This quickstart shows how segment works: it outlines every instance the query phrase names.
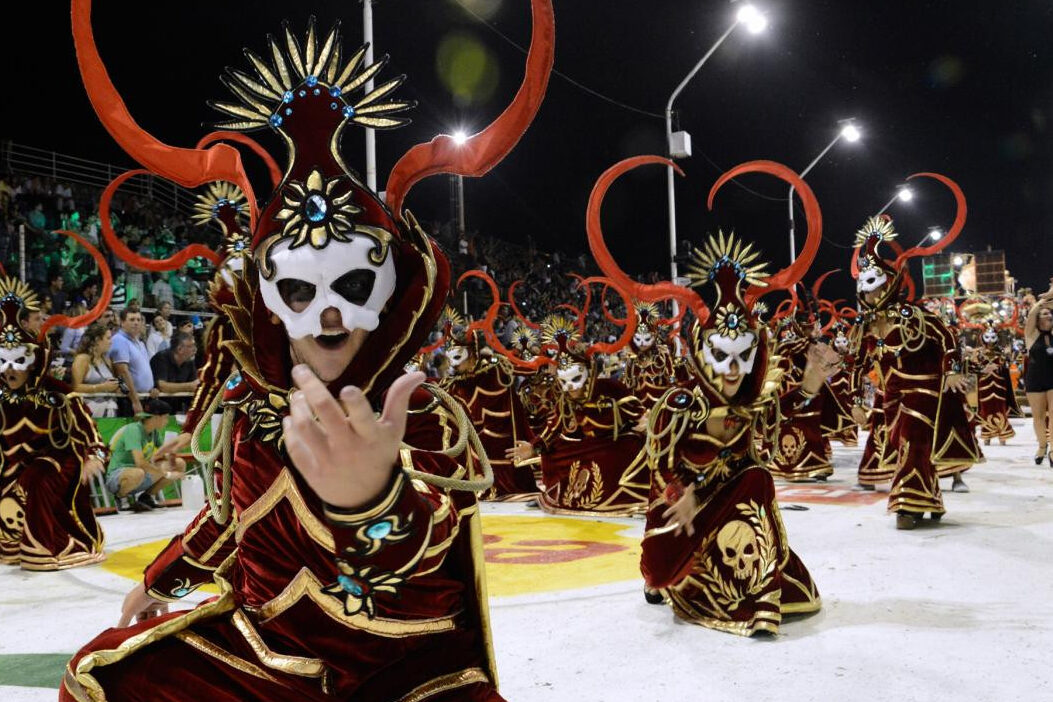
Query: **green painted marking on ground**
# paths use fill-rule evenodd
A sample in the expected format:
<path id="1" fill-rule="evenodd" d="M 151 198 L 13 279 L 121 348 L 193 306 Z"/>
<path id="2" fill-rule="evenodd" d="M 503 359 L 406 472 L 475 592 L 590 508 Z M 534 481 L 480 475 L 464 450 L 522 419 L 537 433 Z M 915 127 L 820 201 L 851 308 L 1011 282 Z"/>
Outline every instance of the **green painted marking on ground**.
<path id="1" fill-rule="evenodd" d="M 58 689 L 65 672 L 66 666 L 72 655 L 68 653 L 56 654 L 0 654 L 0 685 L 24 687 L 34 687 Z"/>

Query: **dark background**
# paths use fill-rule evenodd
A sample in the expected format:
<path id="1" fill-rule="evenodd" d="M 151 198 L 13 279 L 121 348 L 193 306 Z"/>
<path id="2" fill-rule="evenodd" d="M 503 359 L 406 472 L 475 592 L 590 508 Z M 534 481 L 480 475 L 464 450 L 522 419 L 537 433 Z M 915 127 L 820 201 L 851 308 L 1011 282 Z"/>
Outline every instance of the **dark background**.
<path id="1" fill-rule="evenodd" d="M 721 225 L 758 242 L 775 265 L 787 263 L 785 186 L 768 176 L 747 176 L 741 183 L 760 195 L 727 185 L 712 215 L 705 210 L 705 193 L 723 168 L 764 157 L 802 170 L 834 136 L 839 118 L 856 117 L 865 134 L 861 143 L 837 145 L 808 177 L 824 211 L 824 242 L 809 281 L 824 270 L 846 266 L 853 232 L 892 195 L 897 184 L 914 171 L 935 170 L 958 180 L 969 200 L 969 222 L 953 250 L 1005 248 L 1009 268 L 1022 284 L 1044 288 L 1053 268 L 1046 263 L 1053 191 L 1048 132 L 1053 100 L 1053 10 L 1049 2 L 766 0 L 770 28 L 758 37 L 737 29 L 677 100 L 679 124 L 693 135 L 694 156 L 681 162 L 688 175 L 677 183 L 679 234 L 695 241 Z M 309 13 L 317 14 L 321 30 L 342 19 L 345 49 L 359 45 L 361 5 L 353 0 L 300 2 L 156 0 L 152 2 L 98 2 L 93 14 L 97 43 L 117 88 L 140 123 L 168 144 L 190 147 L 219 116 L 204 103 L 229 97 L 217 78 L 224 65 L 246 67 L 242 46 L 262 53 L 266 33 L 277 33 L 284 18 L 302 33 Z M 465 183 L 469 230 L 573 253 L 585 249 L 584 209 L 593 181 L 605 168 L 625 156 L 663 152 L 663 120 L 613 105 L 554 75 L 538 118 L 514 153 L 485 179 Z M 374 25 L 377 50 L 393 57 L 383 76 L 410 75 L 399 95 L 420 101 L 409 128 L 377 134 L 381 188 L 392 164 L 410 145 L 459 126 L 479 130 L 507 104 L 522 75 L 523 54 L 494 31 L 524 45 L 529 39 L 529 12 L 526 0 L 459 0 L 488 21 L 484 24 L 455 0 L 378 0 Z M 659 116 L 672 89 L 730 23 L 737 6 L 720 0 L 556 0 L 557 70 L 610 98 Z M 0 114 L 0 138 L 87 158 L 131 165 L 102 128 L 88 105 L 74 61 L 67 5 L 50 0 L 20 5 L 27 19 L 4 24 L 0 54 L 8 78 Z M 668 271 L 664 170 L 653 165 L 622 179 L 608 195 L 603 219 L 611 249 L 629 272 Z M 913 244 L 933 225 L 949 227 L 954 200 L 936 181 L 922 181 L 913 204 L 892 207 L 902 241 Z M 455 97 L 439 77 L 444 44 L 481 46 L 485 78 L 467 99 Z M 415 188 L 407 205 L 424 221 L 449 218 L 446 178 L 434 178 Z M 343 141 L 348 164 L 363 168 L 362 137 L 349 128 Z M 829 293 L 851 294 L 847 272 L 831 283 Z M 271 134 L 257 133 L 259 141 L 278 148 Z"/>

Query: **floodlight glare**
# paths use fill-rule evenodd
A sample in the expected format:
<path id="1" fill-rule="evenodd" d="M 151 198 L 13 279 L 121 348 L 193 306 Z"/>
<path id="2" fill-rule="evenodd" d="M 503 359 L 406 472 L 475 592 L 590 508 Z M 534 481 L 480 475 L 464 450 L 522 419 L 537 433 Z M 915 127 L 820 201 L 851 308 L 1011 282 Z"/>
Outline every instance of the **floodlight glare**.
<path id="1" fill-rule="evenodd" d="M 452 137 L 455 144 L 459 146 L 463 145 L 467 142 L 468 137 L 467 133 L 463 130 L 458 130 L 453 133 Z"/>
<path id="2" fill-rule="evenodd" d="M 842 138 L 851 143 L 853 143 L 861 139 L 861 130 L 853 124 L 847 124 L 842 128 L 841 133 Z"/>
<path id="3" fill-rule="evenodd" d="M 898 199 L 903 202 L 910 202 L 913 198 L 913 192 L 908 188 L 901 188 L 898 193 Z"/>
<path id="4" fill-rule="evenodd" d="M 737 21 L 745 25 L 747 31 L 753 34 L 757 34 L 763 32 L 768 25 L 768 21 L 764 14 L 759 11 L 755 6 L 747 4 L 741 7 L 736 16 Z"/>

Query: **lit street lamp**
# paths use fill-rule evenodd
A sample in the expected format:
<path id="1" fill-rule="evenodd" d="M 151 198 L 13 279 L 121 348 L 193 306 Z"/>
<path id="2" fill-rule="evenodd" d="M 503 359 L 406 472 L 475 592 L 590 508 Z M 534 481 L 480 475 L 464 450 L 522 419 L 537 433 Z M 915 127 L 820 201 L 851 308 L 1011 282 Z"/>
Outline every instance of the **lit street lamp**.
<path id="1" fill-rule="evenodd" d="M 877 212 L 877 216 L 884 214 L 892 205 L 897 199 L 901 202 L 906 203 L 911 202 L 914 196 L 913 191 L 908 187 L 904 185 L 899 185 L 897 191 L 881 209 Z"/>
<path id="2" fill-rule="evenodd" d="M 934 242 L 938 242 L 943 236 L 943 231 L 938 227 L 932 226 L 934 227 L 930 227 L 929 231 L 925 238 L 923 238 L 922 242 L 923 244 L 926 239 L 930 239 Z"/>
<path id="3" fill-rule="evenodd" d="M 849 143 L 858 142 L 862 136 L 860 129 L 855 125 L 853 119 L 841 120 L 842 126 L 837 134 L 817 156 L 799 175 L 802 180 L 842 138 Z M 788 199 L 790 258 L 791 262 L 796 260 L 797 255 L 796 250 L 794 212 L 794 187 L 790 185 Z"/>
<path id="4" fill-rule="evenodd" d="M 723 33 L 674 90 L 667 103 L 665 113 L 665 127 L 667 148 L 671 159 L 689 157 L 691 153 L 690 136 L 686 131 L 672 132 L 673 103 L 690 81 L 727 38 L 741 25 L 751 34 L 757 34 L 764 31 L 768 23 L 766 16 L 751 4 L 741 6 L 736 15 L 734 23 Z M 677 253 L 676 236 L 674 170 L 670 165 L 667 169 L 668 228 L 670 255 L 670 274 L 673 281 L 677 280 L 677 264 L 675 258 Z"/>

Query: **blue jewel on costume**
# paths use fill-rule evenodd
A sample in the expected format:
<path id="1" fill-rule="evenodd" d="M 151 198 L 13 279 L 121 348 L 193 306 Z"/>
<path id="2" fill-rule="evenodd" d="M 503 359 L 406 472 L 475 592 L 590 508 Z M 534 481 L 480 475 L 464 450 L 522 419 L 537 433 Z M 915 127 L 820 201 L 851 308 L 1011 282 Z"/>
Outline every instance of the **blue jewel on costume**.
<path id="1" fill-rule="evenodd" d="M 283 102 L 290 103 L 294 99 L 294 95 L 292 91 L 284 91 L 282 98 Z"/>
<path id="2" fill-rule="evenodd" d="M 241 384 L 243 379 L 240 373 L 239 373 L 227 380 L 226 387 L 227 390 L 233 390 Z"/>
<path id="3" fill-rule="evenodd" d="M 268 120 L 271 127 L 276 128 L 280 127 L 283 121 L 282 116 L 275 114 L 270 116 L 269 120 Z"/>
<path id="4" fill-rule="evenodd" d="M 355 116 L 355 110 L 351 105 L 347 105 L 343 108 L 342 113 L 344 117 L 349 119 Z"/>
<path id="5" fill-rule="evenodd" d="M 309 87 L 313 87 L 317 84 L 318 80 L 315 75 L 308 75 L 305 80 L 305 84 Z"/>
<path id="6" fill-rule="evenodd" d="M 339 575 L 337 579 L 343 589 L 354 596 L 359 597 L 363 594 L 363 589 L 361 584 L 351 577 L 346 575 Z"/>
<path id="7" fill-rule="evenodd" d="M 382 521 L 370 525 L 366 531 L 366 535 L 371 539 L 380 540 L 385 538 L 392 532 L 393 526 L 390 521 Z"/>

